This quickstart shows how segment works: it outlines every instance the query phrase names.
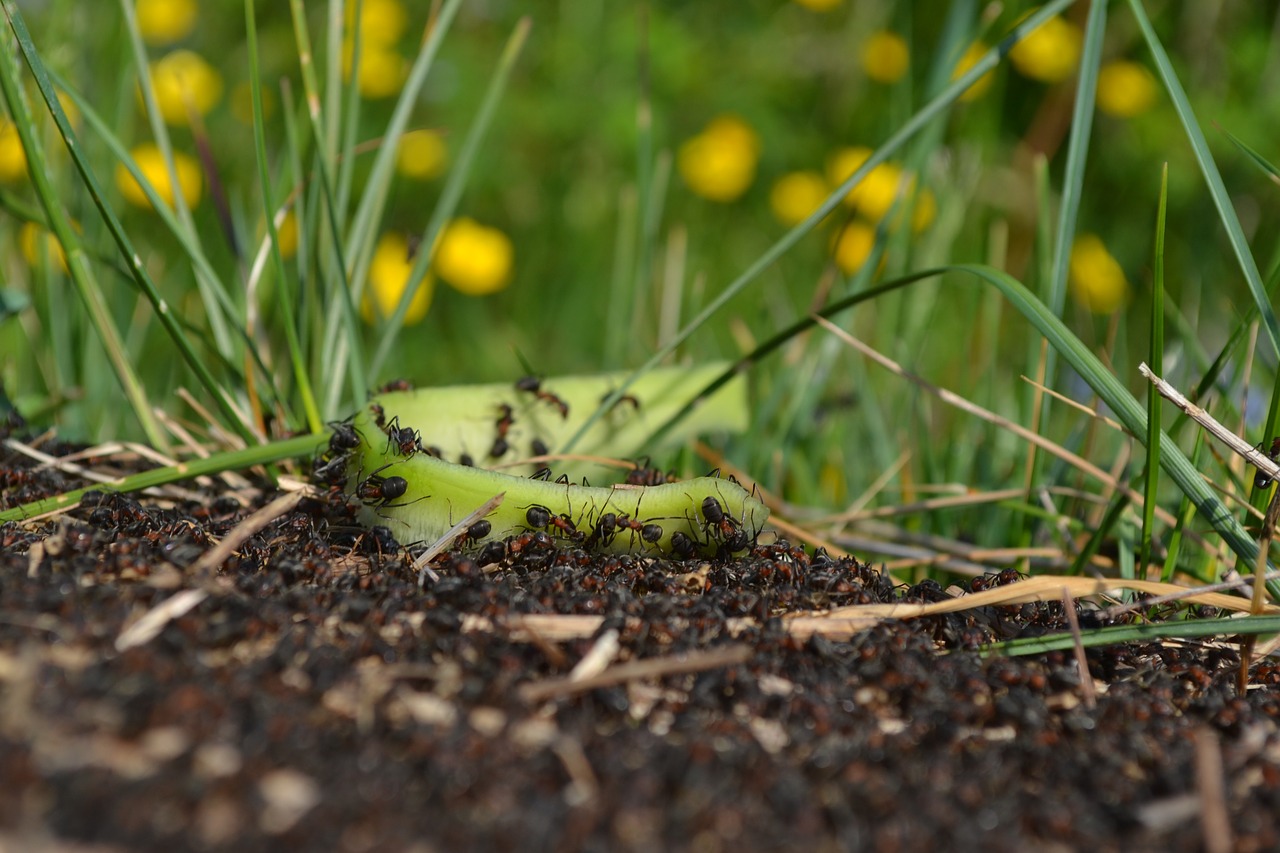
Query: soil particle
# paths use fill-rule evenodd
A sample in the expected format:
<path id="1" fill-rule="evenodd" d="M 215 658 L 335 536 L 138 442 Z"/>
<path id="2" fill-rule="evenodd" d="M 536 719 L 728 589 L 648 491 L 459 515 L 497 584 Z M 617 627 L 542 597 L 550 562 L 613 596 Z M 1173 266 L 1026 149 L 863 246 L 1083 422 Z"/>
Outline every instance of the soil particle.
<path id="1" fill-rule="evenodd" d="M 903 588 L 869 565 L 775 543 L 732 562 L 593 555 L 530 536 L 495 561 L 454 552 L 432 564 L 440 580 L 420 588 L 410 552 L 388 531 L 358 530 L 337 494 L 308 499 L 252 536 L 213 572 L 194 571 L 198 559 L 273 495 L 259 494 L 247 505 L 212 494 L 200 501 L 96 494 L 56 520 L 0 528 L 0 846 L 31 847 L 56 839 L 116 849 L 718 849 L 1200 849 L 1207 795 L 1203 749 L 1220 754 L 1231 843 L 1248 851 L 1280 848 L 1280 666 L 1259 664 L 1246 695 L 1237 696 L 1235 647 L 1210 643 L 1131 644 L 1088 652 L 1098 705 L 1088 708 L 1070 652 L 1019 658 L 982 657 L 975 649 L 988 641 L 1064 628 L 1061 603 L 1000 607 L 880 625 L 843 640 L 789 635 L 785 615 L 852 604 L 939 600 L 953 594 L 931 581 Z M 0 502 L 7 507 L 75 484 L 7 454 L 0 469 Z M 121 632 L 183 590 L 204 591 L 145 643 L 121 644 Z M 600 666 L 586 688 L 573 668 L 594 653 Z M 978 579 L 981 588 L 1015 581 L 1012 574 Z"/>

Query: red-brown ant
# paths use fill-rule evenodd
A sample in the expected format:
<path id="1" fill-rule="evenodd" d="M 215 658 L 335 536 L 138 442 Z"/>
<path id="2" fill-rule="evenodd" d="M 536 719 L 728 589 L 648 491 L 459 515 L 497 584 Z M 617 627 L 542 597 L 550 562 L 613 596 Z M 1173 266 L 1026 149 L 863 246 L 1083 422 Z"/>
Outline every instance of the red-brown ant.
<path id="1" fill-rule="evenodd" d="M 381 429 L 385 430 L 386 424 L 385 412 L 382 406 L 377 403 L 370 403 L 370 410 L 374 417 L 375 425 Z"/>
<path id="2" fill-rule="evenodd" d="M 388 439 L 386 451 L 394 447 L 400 455 L 410 456 L 422 449 L 420 432 L 410 427 L 401 427 L 398 416 L 393 416 L 382 428 Z"/>
<path id="3" fill-rule="evenodd" d="M 655 523 L 645 523 L 625 515 L 617 517 L 618 526 L 639 534 L 642 541 L 651 544 L 658 542 L 663 537 L 663 530 L 661 526 Z"/>
<path id="4" fill-rule="evenodd" d="M 542 388 L 541 380 L 534 376 L 526 376 L 516 381 L 515 386 L 516 390 L 534 394 L 539 399 L 552 405 L 557 408 L 563 418 L 567 419 L 569 412 L 569 406 L 558 396 Z"/>
<path id="5" fill-rule="evenodd" d="M 745 549 L 749 543 L 749 538 L 738 522 L 730 516 L 726 515 L 720 502 L 714 497 L 709 496 L 701 503 L 701 512 L 706 521 L 709 534 L 725 549 L 730 552 L 736 552 Z"/>
<path id="6" fill-rule="evenodd" d="M 355 427 L 348 421 L 334 422 L 328 425 L 333 431 L 329 441 L 329 449 L 331 454 L 337 455 L 349 450 L 357 449 L 364 438 Z"/>
<path id="7" fill-rule="evenodd" d="M 605 512 L 599 519 L 594 526 L 590 535 L 586 540 L 585 545 L 589 548 L 598 544 L 604 547 L 608 546 L 616 535 L 618 524 L 618 516 L 611 512 Z"/>
<path id="8" fill-rule="evenodd" d="M 1256 489 L 1266 489 L 1271 485 L 1273 478 L 1269 475 L 1259 470 L 1255 476 L 1254 485 Z M 1270 448 L 1266 453 L 1269 459 L 1274 462 L 1280 462 L 1280 436 L 1274 437 Z M 1259 443 L 1254 449 L 1262 450 L 1263 443 Z"/>
<path id="9" fill-rule="evenodd" d="M 395 392 L 404 392 L 413 390 L 413 385 L 409 380 L 403 379 L 393 379 L 376 390 L 374 394 L 381 394 Z"/>
<path id="10" fill-rule="evenodd" d="M 488 520 L 482 519 L 472 524 L 464 531 L 457 536 L 454 542 L 454 546 L 459 549 L 464 548 L 488 536 L 493 528 L 491 524 Z"/>
<path id="11" fill-rule="evenodd" d="M 497 435 L 490 451 L 490 457 L 499 458 L 508 453 L 509 447 L 507 436 L 515 420 L 512 407 L 508 404 L 504 403 L 498 405 L 500 415 L 495 424 Z"/>
<path id="12" fill-rule="evenodd" d="M 622 394 L 610 407 L 611 411 L 624 402 L 628 403 L 632 406 L 634 411 L 638 411 L 641 406 L 638 398 L 630 394 Z M 601 398 L 600 405 L 603 406 L 609 398 L 613 392 L 606 392 Z"/>
<path id="13" fill-rule="evenodd" d="M 366 478 L 360 481 L 356 488 L 356 495 L 365 505 L 380 509 L 399 507 L 409 505 L 406 503 L 394 504 L 395 500 L 405 495 L 408 489 L 407 479 L 399 476 L 382 477 L 378 473 L 388 467 L 390 463 L 377 469 Z M 423 496 L 408 503 L 424 499 L 428 496 Z"/>
<path id="14" fill-rule="evenodd" d="M 682 559 L 688 559 L 694 556 L 696 552 L 696 543 L 691 537 L 681 531 L 674 531 L 671 537 L 671 544 L 672 552 L 678 557 Z"/>

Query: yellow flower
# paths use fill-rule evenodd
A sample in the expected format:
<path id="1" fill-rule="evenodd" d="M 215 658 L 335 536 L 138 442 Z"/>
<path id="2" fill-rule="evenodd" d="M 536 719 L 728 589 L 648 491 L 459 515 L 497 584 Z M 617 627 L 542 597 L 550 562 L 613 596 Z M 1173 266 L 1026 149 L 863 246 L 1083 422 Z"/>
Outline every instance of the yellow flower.
<path id="1" fill-rule="evenodd" d="M 362 299 L 361 312 L 366 323 L 372 324 L 393 314 L 406 288 L 414 263 L 414 254 L 406 238 L 398 233 L 390 232 L 383 235 L 376 246 L 370 265 L 368 281 L 369 288 Z M 410 302 L 404 318 L 404 325 L 412 325 L 421 321 L 429 310 L 434 289 L 434 279 L 428 274 L 422 281 Z"/>
<path id="2" fill-rule="evenodd" d="M 842 0 L 794 0 L 794 2 L 813 11 L 820 12 L 827 12 L 832 10 L 841 5 Z"/>
<path id="3" fill-rule="evenodd" d="M 147 143 L 132 149 L 131 155 L 147 182 L 151 184 L 164 202 L 172 208 L 174 201 L 174 191 L 161 151 L 153 144 Z M 173 151 L 174 165 L 182 195 L 189 207 L 194 207 L 200 201 L 202 189 L 202 174 L 198 162 L 190 156 L 180 152 Z M 125 200 L 137 206 L 151 208 L 150 203 L 142 188 L 122 163 L 116 165 L 116 184 Z"/>
<path id="4" fill-rule="evenodd" d="M 27 164 L 24 150 L 16 126 L 9 120 L 0 118 L 0 182 L 11 182 L 23 178 L 27 173 Z"/>
<path id="5" fill-rule="evenodd" d="M 899 81 L 906 73 L 909 66 L 909 53 L 907 44 L 901 36 L 889 31 L 881 31 L 872 35 L 863 46 L 861 58 L 864 72 L 872 79 L 881 83 L 889 84 Z"/>
<path id="6" fill-rule="evenodd" d="M 277 235 L 281 256 L 286 259 L 292 258 L 296 254 L 298 242 L 298 230 L 297 221 L 294 211 L 290 209 L 277 229 Z"/>
<path id="7" fill-rule="evenodd" d="M 833 254 L 837 264 L 847 274 L 853 274 L 863 266 L 870 256 L 875 244 L 875 228 L 856 220 L 847 224 L 834 240 Z"/>
<path id="8" fill-rule="evenodd" d="M 1092 234 L 1082 234 L 1075 240 L 1070 257 L 1070 289 L 1073 296 L 1080 305 L 1095 314 L 1110 314 L 1121 308 L 1128 300 L 1129 286 L 1123 271 L 1116 259 L 1110 254 L 1100 238 Z"/>
<path id="9" fill-rule="evenodd" d="M 402 4 L 396 0 L 363 0 L 359 34 L 363 45 L 368 46 L 389 47 L 395 44 L 403 34 L 407 25 L 407 14 Z M 355 3 L 350 1 L 347 5 L 347 29 L 354 27 Z"/>
<path id="10" fill-rule="evenodd" d="M 685 183 L 695 194 L 716 202 L 730 202 L 740 197 L 753 183 L 759 156 L 760 140 L 754 130 L 737 116 L 725 115 L 713 119 L 701 133 L 688 140 L 680 147 L 677 157 L 678 168 Z"/>
<path id="11" fill-rule="evenodd" d="M 981 42 L 975 42 L 969 46 L 955 67 L 951 79 L 955 80 L 970 70 L 983 56 L 989 50 L 988 46 Z M 960 101 L 972 101 L 982 96 L 990 87 L 994 79 L 994 70 L 981 75 L 960 97 Z"/>
<path id="12" fill-rule="evenodd" d="M 1024 76 L 1046 83 L 1056 83 L 1067 79 L 1075 71 L 1081 53 L 1082 35 L 1078 26 L 1054 15 L 1011 49 L 1009 56 L 1012 63 Z"/>
<path id="13" fill-rule="evenodd" d="M 914 190 L 914 179 L 910 180 L 903 186 L 903 170 L 895 164 L 886 162 L 875 167 L 845 198 L 846 204 L 853 207 L 869 220 L 873 222 L 883 218 L 898 198 L 899 193 L 908 194 Z M 852 147 L 839 150 L 828 162 L 828 176 L 834 185 L 842 183 L 868 160 L 873 152 L 865 147 Z"/>
<path id="14" fill-rule="evenodd" d="M 30 265 L 35 266 L 41 264 L 39 240 L 43 237 L 49 258 L 57 263 L 63 272 L 67 272 L 66 257 L 61 245 L 54 234 L 34 222 L 26 222 L 20 230 L 18 240 L 21 253 Z"/>
<path id="15" fill-rule="evenodd" d="M 188 120 L 188 105 L 203 116 L 208 113 L 220 100 L 224 88 L 219 72 L 197 54 L 187 50 L 177 50 L 151 65 L 151 73 L 157 104 L 165 121 L 173 125 L 185 125 Z"/>
<path id="16" fill-rule="evenodd" d="M 830 189 L 822 175 L 812 171 L 791 172 L 774 183 L 770 196 L 770 205 L 775 217 L 785 226 L 794 226 L 810 216 L 822 203 L 830 193 Z"/>
<path id="17" fill-rule="evenodd" d="M 389 97 L 399 92 L 408 75 L 408 63 L 402 55 L 393 49 L 372 43 L 362 45 L 357 85 L 361 94 L 370 99 L 381 99 Z M 344 76 L 349 78 L 353 52 L 349 45 L 344 57 Z"/>
<path id="18" fill-rule="evenodd" d="M 1100 69 L 1097 85 L 1097 105 L 1100 110 L 1117 117 L 1130 118 L 1147 111 L 1155 101 L 1157 90 L 1156 80 L 1146 67 L 1138 63 L 1120 60 L 1108 63 Z"/>
<path id="19" fill-rule="evenodd" d="M 462 293 L 474 296 L 482 296 L 497 292 L 505 287 L 512 271 L 514 250 L 511 240 L 500 230 L 484 226 L 469 218 L 463 217 L 452 221 L 442 232 L 433 260 L 436 272 L 449 284 Z"/>
<path id="20" fill-rule="evenodd" d="M 196 0 L 137 0 L 136 12 L 139 29 L 144 40 L 154 45 L 167 44 L 181 40 L 191 33 L 195 27 L 198 11 Z"/>
<path id="21" fill-rule="evenodd" d="M 420 180 L 430 180 L 444 173 L 448 158 L 448 151 L 442 135 L 436 131 L 424 129 L 407 133 L 402 137 L 397 154 L 397 170 L 405 176 Z"/>

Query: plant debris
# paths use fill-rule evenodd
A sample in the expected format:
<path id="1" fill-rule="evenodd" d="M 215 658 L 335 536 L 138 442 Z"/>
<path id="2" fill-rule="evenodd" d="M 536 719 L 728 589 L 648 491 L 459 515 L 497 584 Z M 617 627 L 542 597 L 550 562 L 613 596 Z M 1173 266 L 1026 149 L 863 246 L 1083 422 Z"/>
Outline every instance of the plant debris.
<path id="1" fill-rule="evenodd" d="M 954 594 L 931 581 L 904 588 L 870 565 L 774 542 L 731 560 L 681 560 L 589 553 L 531 534 L 480 554 L 442 553 L 430 565 L 439 579 L 420 587 L 413 555 L 390 531 L 359 528 L 339 491 L 311 494 L 254 517 L 277 496 L 264 489 L 251 506 L 207 490 L 171 500 L 94 492 L 73 512 L 0 531 L 0 846 L 26 848 L 56 840 L 134 848 L 275 849 L 673 848 L 756 849 L 824 844 L 870 849 L 1155 848 L 1186 851 L 1224 842 L 1255 851 L 1280 847 L 1280 666 L 1259 662 L 1243 697 L 1235 691 L 1238 649 L 1224 642 L 1153 642 L 1084 650 L 1097 705 L 1088 707 L 1071 651 L 1016 658 L 981 656 L 984 643 L 1066 629 L 1062 600 L 991 606 L 879 624 L 843 639 L 791 632 L 784 616 L 860 604 L 943 601 Z M 5 506 L 65 488 L 65 477 L 4 451 L 0 472 Z M 975 581 L 986 589 L 1018 580 L 1008 573 Z"/>

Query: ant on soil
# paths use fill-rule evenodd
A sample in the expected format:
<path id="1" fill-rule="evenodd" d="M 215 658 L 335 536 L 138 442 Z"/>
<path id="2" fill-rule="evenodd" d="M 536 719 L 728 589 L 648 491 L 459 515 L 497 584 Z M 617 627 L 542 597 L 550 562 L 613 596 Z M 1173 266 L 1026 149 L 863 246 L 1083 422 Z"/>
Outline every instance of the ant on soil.
<path id="1" fill-rule="evenodd" d="M 526 376 L 517 380 L 514 386 L 516 390 L 534 394 L 536 398 L 553 405 L 560 413 L 563 419 L 567 419 L 569 412 L 569 406 L 558 396 L 542 388 L 541 380 L 534 376 Z"/>
<path id="2" fill-rule="evenodd" d="M 1280 436 L 1277 436 L 1272 439 L 1271 447 L 1266 452 L 1267 457 L 1274 462 L 1280 462 Z M 1267 489 L 1271 484 L 1273 478 L 1259 470 L 1255 477 L 1254 483 L 1255 489 Z M 1261 451 L 1264 443 L 1260 442 L 1254 449 Z"/>

